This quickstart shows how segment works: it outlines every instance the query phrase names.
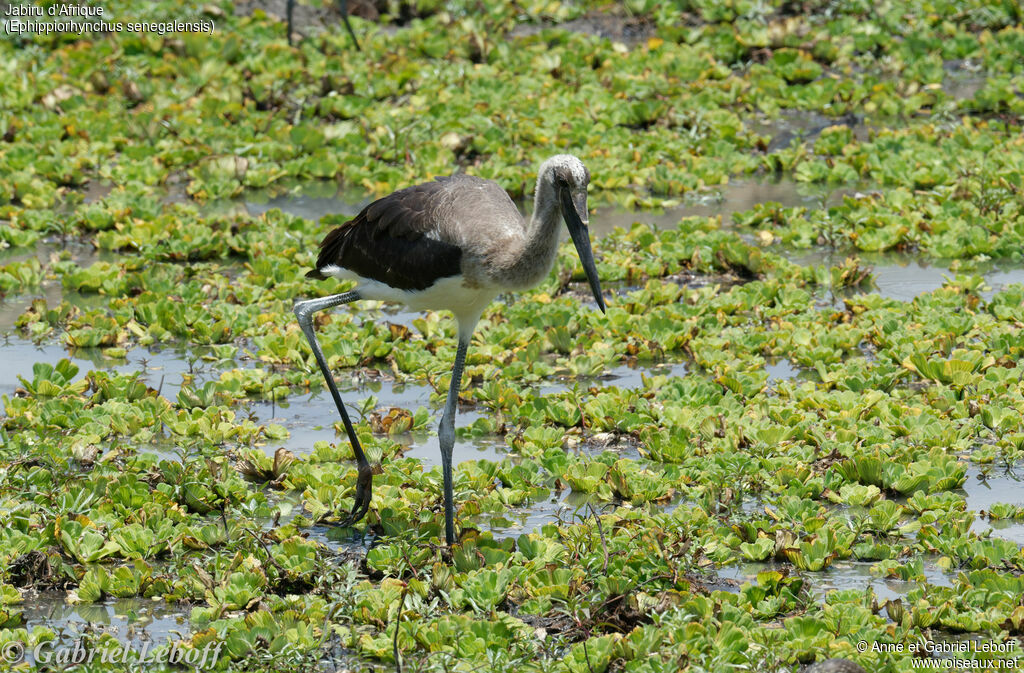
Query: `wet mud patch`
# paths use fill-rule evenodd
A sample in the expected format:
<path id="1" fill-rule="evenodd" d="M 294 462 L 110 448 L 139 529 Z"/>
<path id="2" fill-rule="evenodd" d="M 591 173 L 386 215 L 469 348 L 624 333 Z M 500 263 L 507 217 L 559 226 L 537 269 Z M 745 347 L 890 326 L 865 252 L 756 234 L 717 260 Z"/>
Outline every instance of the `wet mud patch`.
<path id="1" fill-rule="evenodd" d="M 760 136 L 765 136 L 769 139 L 762 149 L 768 153 L 786 149 L 797 142 L 805 142 L 813 144 L 814 140 L 826 129 L 833 126 L 846 126 L 853 131 L 855 139 L 862 142 L 870 139 L 870 127 L 862 115 L 851 113 L 837 117 L 831 117 L 817 112 L 798 110 L 781 110 L 776 117 L 761 117 L 747 122 L 748 129 Z"/>
<path id="2" fill-rule="evenodd" d="M 552 28 L 602 38 L 632 46 L 642 43 L 656 35 L 657 30 L 655 25 L 644 16 L 621 16 L 614 14 L 593 11 L 582 17 L 556 24 L 532 24 L 520 23 L 505 35 L 510 39 L 527 37 L 539 34 L 544 30 Z"/>
<path id="3" fill-rule="evenodd" d="M 342 30 L 340 2 L 326 0 L 322 3 L 309 3 L 295 2 L 293 13 L 293 30 L 306 35 L 327 29 Z M 281 19 L 283 25 L 287 12 L 287 0 L 242 0 L 234 4 L 234 14 L 241 16 L 251 15 L 256 9 Z M 374 21 L 379 20 L 381 11 L 378 5 L 387 6 L 384 2 L 379 3 L 372 0 L 347 0 L 348 15 Z"/>

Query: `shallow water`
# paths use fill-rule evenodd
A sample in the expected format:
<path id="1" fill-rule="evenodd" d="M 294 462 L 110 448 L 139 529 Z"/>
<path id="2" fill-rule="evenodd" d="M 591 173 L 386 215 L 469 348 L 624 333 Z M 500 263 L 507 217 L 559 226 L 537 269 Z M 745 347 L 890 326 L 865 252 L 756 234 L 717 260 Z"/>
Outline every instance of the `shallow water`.
<path id="1" fill-rule="evenodd" d="M 38 298 L 45 298 L 49 307 L 57 307 L 63 300 L 82 310 L 105 308 L 108 297 L 96 294 L 83 294 L 77 291 L 66 291 L 59 281 L 44 280 L 40 286 L 32 291 L 18 295 L 0 296 L 0 336 L 14 329 L 17 318 Z M 45 267 L 65 252 L 69 252 L 69 258 L 85 268 L 98 261 L 114 262 L 119 257 L 114 253 L 97 251 L 90 245 L 85 245 L 73 240 L 65 241 L 47 240 L 26 248 L 8 248 L 0 249 L 0 266 L 35 258 Z"/>
<path id="2" fill-rule="evenodd" d="M 988 76 L 984 69 L 978 64 L 968 59 L 959 59 L 945 62 L 943 67 L 945 72 L 942 87 L 946 94 L 957 100 L 971 99 L 986 83 Z"/>
<path id="3" fill-rule="evenodd" d="M 568 488 L 558 492 L 551 492 L 549 497 L 528 504 L 524 506 L 513 507 L 501 513 L 482 513 L 463 521 L 463 528 L 476 528 L 490 531 L 496 539 L 516 538 L 521 535 L 537 531 L 546 525 L 573 521 L 575 517 L 586 517 L 590 515 L 587 506 L 593 499 L 592 494 L 577 493 Z"/>
<path id="4" fill-rule="evenodd" d="M 142 372 L 141 380 L 170 401 L 175 401 L 182 385 L 188 380 L 194 385 L 217 379 L 222 368 L 202 358 L 211 348 L 202 346 L 166 345 L 151 347 L 138 347 L 128 351 L 125 358 L 110 358 L 99 348 L 73 348 L 53 343 L 36 344 L 16 336 L 8 336 L 6 342 L 0 344 L 0 350 L 5 362 L 4 375 L 0 382 L 0 394 L 12 394 L 20 385 L 19 376 L 32 381 L 34 363 L 56 364 L 60 359 L 67 359 L 79 367 L 78 378 L 93 370 L 113 371 L 122 374 Z M 226 370 L 242 364 L 230 360 Z"/>
<path id="5" fill-rule="evenodd" d="M 457 436 L 453 450 L 453 465 L 457 466 L 463 462 L 484 459 L 494 462 L 499 462 L 509 456 L 509 448 L 502 437 L 464 438 Z M 419 441 L 409 445 L 404 453 L 405 457 L 414 457 L 420 460 L 426 470 L 441 465 L 440 449 L 436 432 L 437 423 L 440 417 L 439 409 L 431 426 L 432 433 L 423 441 Z M 462 417 L 456 416 L 456 428 L 470 424 L 471 420 L 458 420 Z"/>
<path id="6" fill-rule="evenodd" d="M 860 142 L 869 142 L 877 130 L 902 126 L 906 123 L 900 120 L 869 118 L 856 114 L 848 114 L 837 117 L 825 115 L 818 112 L 794 109 L 783 109 L 771 116 L 759 115 L 745 121 L 745 125 L 751 132 L 770 138 L 765 151 L 772 152 L 787 148 L 798 142 L 805 142 L 809 147 L 827 127 L 843 125 L 851 129 L 856 140 Z M 980 65 L 969 60 L 959 59 L 947 61 L 944 65 L 944 74 L 941 89 L 946 96 L 956 101 L 970 101 L 986 83 L 988 75 Z M 891 79 L 890 74 L 882 79 Z M 969 103 L 965 106 L 970 109 Z"/>
<path id="7" fill-rule="evenodd" d="M 973 465 L 967 470 L 967 479 L 962 488 L 966 492 L 967 508 L 976 513 L 976 518 L 971 527 L 971 531 L 981 535 L 989 533 L 994 537 L 1002 538 L 1024 546 L 1024 520 L 990 520 L 979 513 L 989 511 L 993 505 L 999 503 L 1024 506 L 1024 474 L 1007 471 L 993 470 L 988 476 L 983 478 L 977 466 Z"/>
<path id="8" fill-rule="evenodd" d="M 681 218 L 690 216 L 721 217 L 727 224 L 732 213 L 748 210 L 759 203 L 776 202 L 785 207 L 803 206 L 812 207 L 832 205 L 841 201 L 842 197 L 864 189 L 865 185 L 824 186 L 807 184 L 773 176 L 750 176 L 733 179 L 708 191 L 689 195 L 679 205 L 665 209 L 630 210 L 611 202 L 592 198 L 589 224 L 592 238 L 603 236 L 618 227 L 629 229 L 634 222 L 644 222 L 656 228 L 675 227 Z M 241 212 L 255 217 L 275 208 L 289 214 L 316 221 L 327 215 L 353 216 L 375 198 L 340 186 L 333 182 L 311 182 L 292 186 L 279 186 L 272 190 L 250 191 L 241 199 L 209 202 L 200 206 L 203 212 L 214 214 Z M 516 204 L 524 218 L 529 218 L 533 209 L 532 198 L 519 200 Z"/>
<path id="9" fill-rule="evenodd" d="M 834 186 L 812 185 L 770 176 L 754 176 L 735 179 L 711 192 L 692 195 L 676 206 L 665 209 L 634 211 L 609 202 L 592 201 L 590 223 L 592 238 L 598 238 L 620 227 L 628 230 L 635 222 L 642 222 L 656 228 L 674 228 L 682 218 L 691 216 L 721 217 L 723 225 L 730 225 L 732 214 L 748 210 L 761 203 L 775 202 L 787 207 L 822 208 L 839 202 L 845 197 L 867 188 L 862 184 Z M 335 183 L 314 182 L 281 190 L 248 193 L 243 200 L 210 203 L 203 206 L 215 211 L 240 209 L 255 216 L 274 208 L 312 220 L 331 214 L 354 215 L 370 201 L 370 197 L 339 188 Z M 876 291 L 884 296 L 905 301 L 940 287 L 958 273 L 950 270 L 950 260 L 923 261 L 913 255 L 891 252 L 855 252 L 864 264 L 872 266 L 876 277 Z M 977 270 L 959 272 L 983 275 L 992 287 L 986 298 L 1009 283 L 1024 283 L 1024 266 L 1005 263 L 986 262 L 977 265 Z M 782 252 L 796 264 L 838 264 L 851 253 L 821 248 L 810 250 L 791 250 Z M 787 124 L 802 128 L 823 127 L 842 121 L 824 117 L 809 119 L 788 115 Z M 386 317 L 389 321 L 407 325 L 419 314 L 405 312 Z M 532 210 L 531 199 L 517 204 L 525 218 Z M 3 327 L 4 307 L 0 302 L 0 331 Z"/>
<path id="10" fill-rule="evenodd" d="M 96 294 L 86 294 L 72 290 L 65 290 L 59 283 L 51 282 L 44 282 L 42 286 L 35 292 L 5 297 L 0 298 L 0 336 L 16 330 L 15 324 L 19 316 L 31 307 L 33 301 L 39 298 L 45 298 L 48 307 L 57 308 L 63 300 L 83 311 L 105 308 L 108 300 L 107 296 Z"/>
<path id="11" fill-rule="evenodd" d="M 7 339 L 0 347 L 4 362 L 4 376 L 0 380 L 0 394 L 13 394 L 20 385 L 19 376 L 31 381 L 33 377 L 33 367 L 35 363 L 44 363 L 55 364 L 60 360 L 66 358 L 79 367 L 79 376 L 95 369 L 108 369 L 121 372 L 132 371 L 136 368 L 124 360 L 106 358 L 99 349 L 72 349 L 56 344 L 37 345 L 16 336 Z"/>
<path id="12" fill-rule="evenodd" d="M 76 261 L 79 265 L 87 266 L 96 261 L 115 261 L 118 257 L 117 253 L 97 250 L 90 244 L 82 242 L 75 238 L 62 238 L 57 235 L 38 242 L 28 247 L 16 247 L 0 248 L 0 265 L 5 265 L 30 259 L 34 257 L 44 264 L 55 258 L 66 258 Z"/>
<path id="13" fill-rule="evenodd" d="M 796 379 L 807 380 L 815 380 L 816 376 L 814 373 L 793 363 L 788 358 L 769 358 L 765 365 L 765 369 L 768 373 L 768 384 Z"/>
<path id="14" fill-rule="evenodd" d="M 758 573 L 767 570 L 789 571 L 799 575 L 805 582 L 816 601 L 824 601 L 827 591 L 857 589 L 862 591 L 870 587 L 879 603 L 900 598 L 919 585 L 917 581 L 906 581 L 895 579 L 877 577 L 871 574 L 870 568 L 875 563 L 845 560 L 836 562 L 821 572 L 806 572 L 794 571 L 787 564 L 765 563 L 746 563 L 738 565 L 725 566 L 718 571 L 719 577 L 740 582 L 750 582 L 756 584 Z M 924 575 L 929 584 L 940 586 L 952 586 L 951 577 L 936 566 L 925 563 Z"/>
<path id="15" fill-rule="evenodd" d="M 354 216 L 374 198 L 361 193 L 340 188 L 334 183 L 325 183 L 311 183 L 300 188 L 294 188 L 286 194 L 275 194 L 267 190 L 247 192 L 243 202 L 246 211 L 254 217 L 276 208 L 293 215 L 315 221 L 328 214 Z"/>
<path id="16" fill-rule="evenodd" d="M 874 576 L 869 572 L 873 562 L 845 561 L 838 561 L 821 573 L 805 573 L 803 576 L 810 581 L 811 589 L 817 600 L 824 601 L 826 592 L 834 590 L 861 589 L 869 585 L 880 602 L 899 598 L 920 584 L 916 581 L 907 581 L 891 578 L 883 578 Z M 952 577 L 933 564 L 926 563 L 923 572 L 928 583 L 937 586 L 952 586 Z"/>
<path id="17" fill-rule="evenodd" d="M 333 426 L 342 421 L 330 394 L 324 387 L 314 392 L 289 396 L 283 400 L 275 401 L 249 400 L 244 407 L 257 424 L 280 424 L 290 431 L 288 439 L 272 441 L 263 447 L 269 456 L 278 448 L 283 447 L 298 455 L 309 455 L 316 441 L 347 441 L 343 435 L 336 435 Z M 372 395 L 378 398 L 378 409 L 384 411 L 392 407 L 398 407 L 414 411 L 421 406 L 429 406 L 431 388 L 427 387 L 383 381 L 367 381 L 352 385 L 352 379 L 338 381 L 339 389 L 353 422 L 359 422 L 358 409 L 363 401 Z"/>
<path id="18" fill-rule="evenodd" d="M 1024 283 L 1024 266 L 992 261 L 979 263 L 970 269 L 950 270 L 951 260 L 922 260 L 909 254 L 896 252 L 866 252 L 817 249 L 811 251 L 781 250 L 782 254 L 791 261 L 804 266 L 817 265 L 837 265 L 850 256 L 857 256 L 863 266 L 871 267 L 874 278 L 874 286 L 867 288 L 867 292 L 876 292 L 882 296 L 908 302 L 919 296 L 940 288 L 958 275 L 982 276 L 990 288 L 980 294 L 987 300 L 1010 284 Z"/>
<path id="19" fill-rule="evenodd" d="M 87 633 L 97 637 L 100 633 L 110 634 L 137 653 L 173 642 L 189 638 L 191 630 L 189 620 L 190 608 L 142 598 L 109 599 L 99 603 L 84 605 L 70 605 L 64 601 L 64 592 L 43 592 L 26 598 L 18 607 L 23 611 L 24 625 L 31 632 L 34 626 L 42 626 L 56 631 L 61 646 L 67 646 Z"/>
<path id="20" fill-rule="evenodd" d="M 785 207 L 800 207 L 817 208 L 830 206 L 841 202 L 842 198 L 865 188 L 862 184 L 835 186 L 806 184 L 791 179 L 772 176 L 748 176 L 732 179 L 726 184 L 714 188 L 710 191 L 687 196 L 679 205 L 669 208 L 638 211 L 626 209 L 614 204 L 597 202 L 591 204 L 594 209 L 590 219 L 591 236 L 601 236 L 612 232 L 616 226 L 627 230 L 636 222 L 642 222 L 656 228 L 674 228 L 683 217 L 720 217 L 723 225 L 730 225 L 733 213 L 746 211 L 761 203 L 773 202 Z"/>
<path id="21" fill-rule="evenodd" d="M 1004 289 L 1011 284 L 1024 284 L 1024 268 L 1015 268 L 1017 269 L 995 270 L 985 274 L 986 281 L 991 289 L 981 292 L 981 296 L 989 301 L 995 293 Z"/>
<path id="22" fill-rule="evenodd" d="M 633 362 L 613 367 L 600 376 L 590 377 L 550 377 L 534 384 L 534 393 L 538 396 L 545 396 L 565 392 L 577 387 L 584 390 L 590 387 L 602 387 L 613 386 L 623 389 L 642 389 L 646 387 L 645 380 L 655 376 L 682 377 L 688 373 L 690 365 L 686 362 Z"/>
<path id="23" fill-rule="evenodd" d="M 746 211 L 761 203 L 774 202 L 784 207 L 822 208 L 839 203 L 845 197 L 868 188 L 866 182 L 839 186 L 808 184 L 773 176 L 750 176 L 733 179 L 711 191 L 687 196 L 678 206 L 661 209 L 631 210 L 610 202 L 591 200 L 590 230 L 592 238 L 599 238 L 619 227 L 627 230 L 638 221 L 656 228 L 674 228 L 683 217 L 720 217 L 723 225 L 730 226 L 733 213 Z M 372 199 L 351 190 L 340 189 L 335 183 L 312 183 L 292 187 L 283 193 L 266 191 L 247 194 L 244 200 L 208 204 L 204 207 L 216 209 L 241 209 L 255 216 L 274 208 L 312 220 L 331 214 L 354 215 Z M 924 261 L 910 254 L 890 252 L 857 252 L 864 263 L 874 267 L 878 292 L 884 296 L 905 301 L 943 286 L 946 277 L 955 277 L 957 272 L 949 270 L 950 260 Z M 869 129 L 859 119 L 839 119 L 788 111 L 778 119 L 757 121 L 752 127 L 760 133 L 780 129 L 791 134 L 817 133 L 833 124 L 846 123 L 865 138 Z M 1007 284 L 1024 282 L 1024 266 L 1005 263 L 986 262 L 978 265 L 978 270 L 960 272 L 984 275 L 992 287 L 988 296 Z M 848 255 L 824 248 L 784 253 L 794 262 L 804 264 L 838 264 Z M 953 67 L 953 77 L 975 82 L 980 75 Z M 532 199 L 525 199 L 516 204 L 527 219 L 532 211 Z"/>
<path id="24" fill-rule="evenodd" d="M 267 443 L 263 448 L 269 456 L 281 446 L 298 455 L 308 455 L 316 441 L 347 442 L 346 437 L 335 433 L 333 427 L 340 417 L 328 392 L 322 389 L 317 392 L 291 396 L 277 404 L 267 401 L 249 401 L 244 409 L 256 423 L 279 423 L 291 432 L 288 438 Z M 347 389 L 341 384 L 343 398 L 354 417 L 361 401 L 371 395 L 377 397 L 378 409 L 384 411 L 394 406 L 414 411 L 421 406 L 430 411 L 430 420 L 424 430 L 393 436 L 394 440 L 405 447 L 403 455 L 419 459 L 426 470 L 441 464 L 436 432 L 442 410 L 442 401 L 431 402 L 432 389 L 427 385 L 372 380 Z M 612 369 L 600 378 L 566 378 L 554 384 L 548 379 L 538 384 L 533 394 L 540 396 L 560 393 L 578 385 L 582 388 L 610 386 L 639 389 L 644 387 L 643 379 L 657 375 L 682 376 L 687 373 L 687 362 L 622 365 Z M 464 461 L 484 459 L 497 462 L 509 457 L 509 449 L 503 436 L 463 437 L 457 435 L 453 453 L 453 464 L 457 465 Z M 466 428 L 486 413 L 479 408 L 459 411 L 455 420 L 456 428 Z"/>

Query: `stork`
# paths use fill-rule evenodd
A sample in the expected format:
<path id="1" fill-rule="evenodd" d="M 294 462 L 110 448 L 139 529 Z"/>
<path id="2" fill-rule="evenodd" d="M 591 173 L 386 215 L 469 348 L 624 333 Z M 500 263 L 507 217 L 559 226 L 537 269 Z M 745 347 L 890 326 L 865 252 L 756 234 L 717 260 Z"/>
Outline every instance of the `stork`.
<path id="1" fill-rule="evenodd" d="M 312 279 L 335 278 L 358 281 L 354 291 L 296 302 L 294 311 L 340 414 L 357 463 L 358 473 L 354 506 L 343 526 L 358 522 L 368 510 L 372 495 L 372 470 L 361 447 L 313 329 L 312 315 L 319 311 L 361 299 L 401 303 L 413 310 L 448 310 L 454 314 L 458 327 L 458 343 L 450 384 L 438 431 L 442 462 L 446 539 L 449 546 L 455 542 L 452 461 L 455 416 L 466 355 L 474 329 L 485 307 L 502 291 L 529 289 L 545 277 L 553 266 L 558 246 L 559 219 L 565 222 L 601 312 L 606 310 L 589 240 L 587 194 L 590 175 L 583 163 L 573 155 L 557 155 L 542 163 L 538 173 L 533 216 L 527 224 L 504 189 L 491 180 L 458 174 L 402 189 L 369 204 L 354 218 L 329 232 L 322 242 L 315 269 L 305 275 Z"/>

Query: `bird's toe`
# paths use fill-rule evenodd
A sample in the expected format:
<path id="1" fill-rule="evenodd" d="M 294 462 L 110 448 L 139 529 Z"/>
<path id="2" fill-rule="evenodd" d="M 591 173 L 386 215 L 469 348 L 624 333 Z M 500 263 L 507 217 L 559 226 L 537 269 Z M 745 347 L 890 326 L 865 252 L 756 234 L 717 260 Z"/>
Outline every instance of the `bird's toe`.
<path id="1" fill-rule="evenodd" d="M 350 526 L 356 524 L 367 514 L 372 498 L 372 482 L 374 470 L 369 464 L 360 466 L 357 481 L 353 507 L 348 518 L 341 524 L 344 526 Z"/>

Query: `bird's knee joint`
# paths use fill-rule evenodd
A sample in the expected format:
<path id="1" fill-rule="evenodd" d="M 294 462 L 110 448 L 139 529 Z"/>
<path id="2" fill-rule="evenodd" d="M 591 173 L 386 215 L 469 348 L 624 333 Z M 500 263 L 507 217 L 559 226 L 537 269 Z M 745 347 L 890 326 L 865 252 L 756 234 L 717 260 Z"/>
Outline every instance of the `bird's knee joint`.
<path id="1" fill-rule="evenodd" d="M 308 305 L 308 301 L 299 301 L 293 307 L 293 311 L 297 319 L 301 323 L 310 323 L 313 310 Z"/>
<path id="2" fill-rule="evenodd" d="M 450 458 L 453 450 L 455 435 L 453 422 L 447 422 L 443 418 L 438 431 L 440 447 L 443 454 Z"/>

